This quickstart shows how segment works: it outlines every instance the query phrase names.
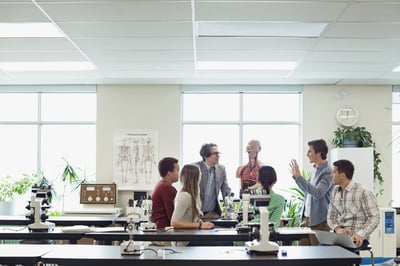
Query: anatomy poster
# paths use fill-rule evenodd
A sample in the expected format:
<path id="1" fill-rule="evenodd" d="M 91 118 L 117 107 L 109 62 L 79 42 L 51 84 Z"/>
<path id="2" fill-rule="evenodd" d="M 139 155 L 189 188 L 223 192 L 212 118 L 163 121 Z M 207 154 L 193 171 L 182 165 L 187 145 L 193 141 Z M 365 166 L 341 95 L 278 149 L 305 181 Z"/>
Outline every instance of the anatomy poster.
<path id="1" fill-rule="evenodd" d="M 125 130 L 121 129 L 116 131 L 114 134 L 114 181 L 119 189 L 134 190 L 144 190 L 148 191 L 153 189 L 155 184 L 159 179 L 157 164 L 158 162 L 158 131 L 149 129 L 137 129 Z"/>

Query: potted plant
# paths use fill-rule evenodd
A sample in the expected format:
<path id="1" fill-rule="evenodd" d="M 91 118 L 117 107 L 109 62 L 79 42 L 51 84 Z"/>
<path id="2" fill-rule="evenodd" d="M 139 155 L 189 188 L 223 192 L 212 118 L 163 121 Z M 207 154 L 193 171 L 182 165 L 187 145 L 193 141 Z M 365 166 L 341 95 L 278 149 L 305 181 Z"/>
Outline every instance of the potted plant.
<path id="1" fill-rule="evenodd" d="M 305 193 L 297 187 L 293 187 L 286 190 L 287 189 L 282 190 L 290 194 L 290 199 L 286 201 L 284 208 L 284 212 L 283 212 L 281 221 L 283 221 L 283 225 L 289 227 L 296 227 L 300 226 L 301 221 L 302 217 L 302 213 L 305 197 Z M 311 175 L 311 170 L 301 170 L 301 174 L 307 181 Z M 289 170 L 292 176 L 294 174 Z"/>
<path id="2" fill-rule="evenodd" d="M 15 178 L 8 175 L 0 178 L 0 215 L 18 215 L 23 211 L 26 204 L 25 200 L 22 196 L 28 193 L 35 182 L 37 175 L 35 174 L 29 175 L 24 173 L 21 178 Z"/>
<path id="3" fill-rule="evenodd" d="M 23 174 L 21 179 L 16 179 L 8 175 L 5 177 L 0 178 L 0 202 L 8 202 L 13 201 L 16 196 L 19 195 L 23 195 L 27 193 L 35 182 L 37 177 L 37 174 L 27 175 L 29 174 Z"/>
<path id="4" fill-rule="evenodd" d="M 80 188 L 80 185 L 84 183 L 88 183 L 88 181 L 86 177 L 86 173 L 79 168 L 74 168 L 66 158 L 63 158 L 64 162 L 65 162 L 65 166 L 62 171 L 60 176 L 63 186 L 63 192 L 61 196 L 60 194 L 62 201 L 62 213 L 64 213 L 65 201 L 65 197 Z M 84 178 L 80 177 L 76 169 L 81 170 L 79 171 L 83 172 Z"/>
<path id="5" fill-rule="evenodd" d="M 373 144 L 371 132 L 367 131 L 365 127 L 355 127 L 357 128 L 349 127 L 345 127 L 341 128 L 337 128 L 334 132 L 335 137 L 332 141 L 332 144 L 336 147 L 372 147 L 374 143 Z"/>
<path id="6" fill-rule="evenodd" d="M 286 201 L 283 212 L 281 221 L 283 222 L 282 226 L 293 227 L 299 227 L 300 225 L 302 213 L 302 209 L 304 204 L 304 193 L 300 189 L 296 188 L 293 187 L 285 191 L 292 194 L 289 200 L 286 200 Z"/>
<path id="7" fill-rule="evenodd" d="M 372 134 L 364 127 L 344 127 L 342 128 L 337 128 L 334 132 L 334 137 L 332 143 L 336 148 L 351 147 L 373 147 L 374 171 L 374 182 L 378 182 L 380 186 L 383 184 L 383 178 L 380 172 L 381 154 L 376 151 L 375 143 L 372 138 Z M 355 146 L 350 146 L 346 145 L 348 140 L 353 140 L 356 142 Z M 381 196 L 383 193 L 383 187 L 378 192 Z"/>

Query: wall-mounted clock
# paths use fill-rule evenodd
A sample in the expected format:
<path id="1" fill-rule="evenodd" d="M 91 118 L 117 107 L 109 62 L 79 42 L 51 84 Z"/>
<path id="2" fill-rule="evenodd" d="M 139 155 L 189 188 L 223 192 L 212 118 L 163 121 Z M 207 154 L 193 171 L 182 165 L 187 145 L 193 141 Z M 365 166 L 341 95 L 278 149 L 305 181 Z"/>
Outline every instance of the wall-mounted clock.
<path id="1" fill-rule="evenodd" d="M 336 119 L 339 124 L 345 127 L 351 127 L 357 124 L 359 117 L 359 112 L 353 107 L 349 106 L 345 106 L 339 108 L 336 113 Z"/>

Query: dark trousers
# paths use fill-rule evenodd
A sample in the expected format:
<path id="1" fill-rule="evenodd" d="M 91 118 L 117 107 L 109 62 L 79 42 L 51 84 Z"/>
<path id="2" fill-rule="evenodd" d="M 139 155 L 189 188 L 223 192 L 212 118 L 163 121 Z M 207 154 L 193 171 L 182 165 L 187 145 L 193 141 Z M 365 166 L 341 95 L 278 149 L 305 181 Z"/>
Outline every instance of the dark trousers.
<path id="1" fill-rule="evenodd" d="M 325 221 L 317 225 L 313 226 L 309 226 L 309 217 L 303 217 L 302 223 L 301 223 L 300 227 L 308 227 L 312 229 L 313 230 L 330 231 L 330 227 L 327 225 L 327 221 Z M 302 246 L 318 246 L 319 244 L 319 242 L 315 236 L 316 235 L 309 235 L 309 237 L 308 238 L 304 238 L 299 240 L 299 245 Z"/>

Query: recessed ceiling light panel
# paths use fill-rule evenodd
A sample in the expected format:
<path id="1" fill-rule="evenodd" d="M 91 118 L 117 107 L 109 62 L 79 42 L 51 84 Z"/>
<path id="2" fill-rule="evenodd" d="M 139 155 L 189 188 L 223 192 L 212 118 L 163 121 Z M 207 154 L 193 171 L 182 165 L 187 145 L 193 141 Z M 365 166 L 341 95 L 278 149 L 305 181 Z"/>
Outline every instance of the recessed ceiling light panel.
<path id="1" fill-rule="evenodd" d="M 58 30 L 58 28 L 51 23 L 43 22 L 45 23 L 0 23 L 0 37 L 8 37 L 6 38 L 15 37 L 64 37 L 63 33 Z"/>
<path id="2" fill-rule="evenodd" d="M 297 62 L 275 62 L 271 61 L 261 62 L 246 62 L 224 61 L 198 61 L 196 66 L 198 70 L 293 70 L 297 66 Z"/>
<path id="3" fill-rule="evenodd" d="M 86 61 L 72 61 L 70 62 L 0 62 L 0 69 L 4 71 L 85 71 L 96 70 L 95 66 L 91 63 Z"/>
<path id="4" fill-rule="evenodd" d="M 398 66 L 391 71 L 393 72 L 400 72 L 400 66 Z"/>

